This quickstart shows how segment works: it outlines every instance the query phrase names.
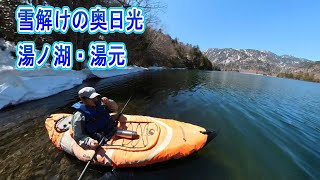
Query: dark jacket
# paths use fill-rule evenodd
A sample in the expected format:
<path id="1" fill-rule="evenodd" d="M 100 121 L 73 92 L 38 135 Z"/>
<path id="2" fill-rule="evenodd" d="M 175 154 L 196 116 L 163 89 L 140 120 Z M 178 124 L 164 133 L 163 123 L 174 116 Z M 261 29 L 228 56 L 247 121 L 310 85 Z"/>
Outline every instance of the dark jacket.
<path id="1" fill-rule="evenodd" d="M 109 113 L 109 110 L 102 105 L 98 106 L 94 108 L 86 106 L 83 103 L 79 102 L 75 103 L 72 107 L 76 109 L 76 112 L 74 114 L 72 121 L 72 126 L 74 134 L 74 139 L 80 144 L 84 143 L 85 144 L 89 145 L 93 138 L 94 139 L 100 141 L 102 137 L 102 135 L 105 135 L 112 131 L 114 126 L 114 122 L 112 118 Z"/>

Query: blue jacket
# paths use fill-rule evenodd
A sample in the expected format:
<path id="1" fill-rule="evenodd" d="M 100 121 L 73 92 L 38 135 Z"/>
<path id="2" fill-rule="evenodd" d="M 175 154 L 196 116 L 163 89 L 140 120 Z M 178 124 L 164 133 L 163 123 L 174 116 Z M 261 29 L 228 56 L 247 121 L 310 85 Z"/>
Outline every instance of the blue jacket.
<path id="1" fill-rule="evenodd" d="M 84 114 L 85 118 L 85 130 L 88 134 L 88 135 L 97 140 L 99 140 L 103 137 L 99 137 L 103 134 L 105 135 L 112 131 L 114 126 L 114 122 L 112 118 L 109 113 L 108 109 L 101 105 L 94 108 L 92 107 L 85 106 L 82 102 L 77 102 L 79 103 L 75 103 L 72 107 Z"/>

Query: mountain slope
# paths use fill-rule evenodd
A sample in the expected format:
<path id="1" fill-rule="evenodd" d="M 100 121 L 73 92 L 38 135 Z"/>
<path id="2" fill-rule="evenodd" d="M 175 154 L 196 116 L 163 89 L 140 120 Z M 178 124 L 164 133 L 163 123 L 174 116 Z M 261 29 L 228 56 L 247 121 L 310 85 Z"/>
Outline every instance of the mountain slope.
<path id="1" fill-rule="evenodd" d="M 280 73 L 312 73 L 315 77 L 320 79 L 320 62 L 311 61 L 307 59 L 294 57 L 295 56 L 284 55 L 280 56 L 273 53 L 269 51 L 262 51 L 250 49 L 242 49 L 238 50 L 230 48 L 221 49 L 215 48 L 210 48 L 204 52 L 208 59 L 215 65 L 219 66 L 222 70 L 229 71 L 249 72 L 252 73 L 272 75 L 276 76 Z"/>

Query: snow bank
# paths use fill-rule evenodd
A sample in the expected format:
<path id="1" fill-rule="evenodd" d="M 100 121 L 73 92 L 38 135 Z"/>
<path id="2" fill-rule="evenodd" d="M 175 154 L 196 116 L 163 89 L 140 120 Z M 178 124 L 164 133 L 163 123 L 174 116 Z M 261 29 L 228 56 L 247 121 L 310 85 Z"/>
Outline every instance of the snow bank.
<path id="1" fill-rule="evenodd" d="M 15 69 L 15 60 L 12 56 L 15 52 L 15 45 L 11 43 L 6 41 L 0 40 L 0 109 L 8 105 L 12 104 L 12 105 L 27 101 L 46 97 L 74 87 L 75 86 L 80 84 L 88 77 L 88 73 L 83 72 L 71 71 L 56 71 L 51 69 L 49 65 L 44 65 L 41 69 L 26 71 L 19 71 Z"/>
<path id="2" fill-rule="evenodd" d="M 100 70 L 91 71 L 91 73 L 97 77 L 101 78 L 105 78 L 115 76 L 123 75 L 133 73 L 141 72 L 147 70 L 147 68 L 140 67 L 136 66 L 130 66 L 132 67 L 128 67 L 125 69 L 121 70 L 111 69 L 113 70 L 99 71 Z"/>
<path id="3" fill-rule="evenodd" d="M 91 71 L 87 69 L 80 71 L 56 71 L 49 68 L 42 68 L 38 70 L 28 71 L 23 71 L 3 69 L 0 70 L 0 109 L 6 106 L 18 104 L 26 101 L 38 99 L 50 96 L 51 95 L 56 94 L 62 91 L 70 89 L 78 85 L 82 84 L 83 81 L 91 77 L 95 77 L 104 78 L 138 72 L 144 71 L 146 69 L 139 67 L 129 67 L 125 70 L 103 71 Z"/>
<path id="4" fill-rule="evenodd" d="M 149 69 L 147 70 L 163 70 L 168 68 L 164 67 L 152 66 L 151 66 L 147 68 Z"/>
<path id="5" fill-rule="evenodd" d="M 70 89 L 76 86 L 81 84 L 86 79 L 94 77 L 104 78 L 121 75 L 132 73 L 140 72 L 145 70 L 145 68 L 137 67 L 129 67 L 125 70 L 97 71 L 90 71 L 89 69 L 85 69 L 81 71 L 62 71 L 64 70 L 57 71 L 53 70 L 48 63 L 40 69 L 25 71 L 19 71 L 15 69 L 15 60 L 12 56 L 12 52 L 14 54 L 16 50 L 14 44 L 6 41 L 0 40 L 0 109 L 6 106 L 18 104 L 26 101 L 38 99 L 50 96 L 51 95 L 56 94 L 62 91 Z"/>
<path id="6" fill-rule="evenodd" d="M 162 70 L 167 68 L 154 66 L 147 68 L 139 67 L 135 66 L 129 67 L 123 70 L 115 70 L 97 71 L 99 70 L 91 71 L 88 69 L 84 69 L 80 71 L 56 71 L 51 68 L 49 64 L 46 65 L 39 69 L 27 71 L 20 71 L 15 69 L 15 60 L 11 54 L 15 54 L 16 48 L 14 44 L 6 41 L 0 40 L 0 109 L 1 109 L 9 105 L 15 105 L 23 102 L 47 97 L 72 88 L 83 83 L 84 80 L 94 77 L 103 78 L 141 72 L 147 70 Z"/>
<path id="7" fill-rule="evenodd" d="M 15 53 L 15 46 L 14 44 L 7 41 L 4 41 L 0 39 L 0 73 L 1 71 L 10 70 L 14 70 L 14 65 L 15 61 L 12 56 L 11 53 L 11 52 Z M 0 77 L 1 79 L 1 75 Z"/>
<path id="8" fill-rule="evenodd" d="M 170 68 L 164 67 L 153 66 L 149 67 L 146 69 L 154 71 L 161 70 L 187 70 L 187 68 Z"/>
<path id="9" fill-rule="evenodd" d="M 12 104 L 16 104 L 27 101 L 46 97 L 74 87 L 75 86 L 81 84 L 86 79 L 87 75 L 81 72 L 69 71 L 65 71 L 61 72 L 48 69 L 29 71 L 21 71 L 11 70 L 1 71 L 0 74 L 1 79 L 0 82 L 0 109 L 8 105 Z"/>

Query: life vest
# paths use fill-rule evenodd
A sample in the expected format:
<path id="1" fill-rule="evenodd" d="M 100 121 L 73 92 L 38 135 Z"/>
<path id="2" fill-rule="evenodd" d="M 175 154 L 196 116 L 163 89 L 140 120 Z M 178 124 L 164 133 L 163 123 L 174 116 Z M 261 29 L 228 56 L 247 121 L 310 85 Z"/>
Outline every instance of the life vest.
<path id="1" fill-rule="evenodd" d="M 114 122 L 112 118 L 109 113 L 109 110 L 107 109 L 103 106 L 102 105 L 94 107 L 89 107 L 85 105 L 81 102 L 77 102 L 79 103 L 75 103 L 72 107 L 79 111 L 83 113 L 85 117 L 85 130 L 88 134 L 88 135 L 97 140 L 101 139 L 100 135 L 103 134 L 105 135 L 112 131 L 114 127 Z"/>

